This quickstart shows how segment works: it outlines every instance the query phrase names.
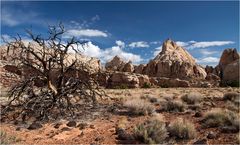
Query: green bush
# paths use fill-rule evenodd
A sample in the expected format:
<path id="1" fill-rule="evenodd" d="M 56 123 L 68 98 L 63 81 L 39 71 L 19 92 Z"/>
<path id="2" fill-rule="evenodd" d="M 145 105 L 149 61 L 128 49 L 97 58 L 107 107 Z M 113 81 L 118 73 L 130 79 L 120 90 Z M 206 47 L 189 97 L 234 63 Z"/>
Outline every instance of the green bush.
<path id="1" fill-rule="evenodd" d="M 186 120 L 180 119 L 178 119 L 169 125 L 168 129 L 170 136 L 174 137 L 178 139 L 191 139 L 195 138 L 197 133 L 196 132 L 196 131 L 194 126 L 195 125 L 190 122 Z"/>
<path id="2" fill-rule="evenodd" d="M 166 127 L 165 128 L 165 123 L 159 120 L 155 119 L 153 120 L 149 120 L 141 124 L 136 126 L 134 131 L 134 135 L 135 139 L 139 140 L 144 143 L 149 144 L 160 144 L 164 143 L 166 138 L 168 137 L 168 133 Z"/>
<path id="3" fill-rule="evenodd" d="M 151 88 L 151 84 L 145 82 L 142 87 L 143 88 Z"/>
<path id="4" fill-rule="evenodd" d="M 175 100 L 171 100 L 167 101 L 163 99 L 159 101 L 160 106 L 160 110 L 162 111 L 175 112 L 183 112 L 185 110 L 185 106 L 181 101 Z"/>

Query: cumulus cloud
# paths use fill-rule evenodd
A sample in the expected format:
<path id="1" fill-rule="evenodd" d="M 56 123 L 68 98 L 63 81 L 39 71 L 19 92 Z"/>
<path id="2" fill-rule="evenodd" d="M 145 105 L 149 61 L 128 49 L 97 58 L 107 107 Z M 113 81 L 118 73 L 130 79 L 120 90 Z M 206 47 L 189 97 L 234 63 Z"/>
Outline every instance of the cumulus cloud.
<path id="1" fill-rule="evenodd" d="M 155 44 L 153 45 L 159 44 L 162 42 L 160 41 L 154 41 L 150 42 L 150 44 Z"/>
<path id="2" fill-rule="evenodd" d="M 107 33 L 104 32 L 99 30 L 93 29 L 79 29 L 81 30 L 75 29 L 71 29 L 67 31 L 66 32 L 64 35 L 65 38 L 74 37 L 72 36 L 77 37 L 84 37 L 82 36 L 89 37 L 106 37 L 108 36 Z"/>
<path id="3" fill-rule="evenodd" d="M 129 47 L 136 48 L 144 48 L 149 47 L 149 44 L 147 42 L 143 41 L 139 41 L 137 42 L 133 42 L 129 44 Z"/>
<path id="4" fill-rule="evenodd" d="M 81 46 L 79 46 L 85 49 L 82 49 L 83 54 L 87 55 L 88 56 L 100 58 L 101 62 L 105 63 L 110 60 L 115 56 L 117 55 L 124 59 L 125 61 L 129 61 L 129 60 L 133 62 L 134 64 L 138 64 L 143 61 L 143 60 L 140 55 L 138 55 L 128 52 L 124 51 L 123 48 L 118 45 L 117 46 L 113 46 L 109 48 L 104 49 L 100 49 L 99 47 L 95 45 L 91 42 L 88 42 L 88 43 Z"/>
<path id="5" fill-rule="evenodd" d="M 125 47 L 125 43 L 123 41 L 119 40 L 117 40 L 116 43 L 117 45 L 123 48 Z"/>
<path id="6" fill-rule="evenodd" d="M 200 58 L 196 59 L 196 62 L 203 65 L 209 65 L 214 66 L 218 64 L 219 60 L 219 58 L 215 57 L 203 57 L 205 58 Z"/>

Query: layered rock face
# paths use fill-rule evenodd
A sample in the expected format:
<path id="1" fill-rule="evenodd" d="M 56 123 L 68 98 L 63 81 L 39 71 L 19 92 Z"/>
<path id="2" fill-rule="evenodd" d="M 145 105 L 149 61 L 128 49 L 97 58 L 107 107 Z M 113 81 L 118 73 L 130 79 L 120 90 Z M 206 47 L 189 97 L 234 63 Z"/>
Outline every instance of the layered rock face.
<path id="1" fill-rule="evenodd" d="M 206 77 L 206 73 L 204 69 L 200 66 L 196 64 L 195 59 L 183 48 L 179 46 L 173 41 L 169 39 L 168 40 L 164 42 L 162 46 L 162 50 L 154 59 L 149 62 L 145 68 L 144 67 L 143 73 L 148 75 L 151 76 L 158 77 L 179 78 L 183 79 L 192 78 L 200 78 L 204 79 Z"/>
<path id="2" fill-rule="evenodd" d="M 115 56 L 113 59 L 106 63 L 105 68 L 110 71 L 114 71 L 129 72 L 134 72 L 134 66 L 131 61 L 127 62 L 126 62 L 119 57 L 120 56 Z"/>
<path id="3" fill-rule="evenodd" d="M 239 82 L 239 65 L 240 57 L 235 48 L 229 48 L 224 50 L 220 59 L 220 61 L 216 69 L 218 68 L 220 72 L 220 78 L 221 78 L 223 82 L 230 82 L 230 83 L 235 81 Z"/>

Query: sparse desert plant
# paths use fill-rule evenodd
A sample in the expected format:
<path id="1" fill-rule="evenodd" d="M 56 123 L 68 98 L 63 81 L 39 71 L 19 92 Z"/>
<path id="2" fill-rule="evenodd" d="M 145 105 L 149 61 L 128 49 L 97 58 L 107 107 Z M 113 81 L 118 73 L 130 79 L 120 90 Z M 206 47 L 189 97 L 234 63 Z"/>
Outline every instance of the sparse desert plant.
<path id="1" fill-rule="evenodd" d="M 227 109 L 232 111 L 239 112 L 240 111 L 240 107 L 239 104 L 235 103 L 231 101 L 227 101 L 225 106 L 226 106 Z"/>
<path id="2" fill-rule="evenodd" d="M 145 82 L 142 87 L 143 88 L 151 88 L 151 84 Z"/>
<path id="3" fill-rule="evenodd" d="M 168 133 L 165 124 L 166 123 L 157 119 L 151 119 L 143 123 L 136 126 L 134 130 L 134 135 L 135 139 L 139 140 L 144 143 L 149 144 L 159 144 L 164 143 L 166 138 L 168 137 Z"/>
<path id="4" fill-rule="evenodd" d="M 200 103 L 201 102 L 203 98 L 201 94 L 193 92 L 192 93 L 186 94 L 181 97 L 182 100 L 188 104 L 193 104 Z"/>
<path id="5" fill-rule="evenodd" d="M 214 109 L 208 112 L 204 115 L 203 124 L 204 127 L 217 127 L 232 126 L 237 129 L 239 129 L 240 120 L 239 119 L 239 114 L 236 113 L 232 111 L 220 109 L 218 108 L 219 109 Z"/>
<path id="6" fill-rule="evenodd" d="M 196 132 L 196 128 L 195 130 L 194 124 L 186 120 L 184 120 L 181 118 L 182 119 L 178 119 L 169 125 L 168 129 L 170 136 L 174 137 L 178 139 L 191 139 L 195 138 L 197 133 Z"/>
<path id="7" fill-rule="evenodd" d="M 236 135 L 237 139 L 237 143 L 240 144 L 240 133 L 239 133 Z"/>
<path id="8" fill-rule="evenodd" d="M 185 110 L 185 106 L 181 101 L 177 100 L 167 101 L 163 99 L 159 101 L 160 106 L 160 110 L 162 111 L 175 112 L 183 112 Z"/>
<path id="9" fill-rule="evenodd" d="M 240 99 L 240 94 L 236 92 L 227 92 L 229 93 L 225 93 L 223 97 L 223 100 L 229 100 L 233 102 L 237 105 L 239 105 Z"/>
<path id="10" fill-rule="evenodd" d="M 130 113 L 136 115 L 149 115 L 155 112 L 155 107 L 149 102 L 145 100 L 143 100 L 139 98 L 134 98 L 136 99 L 127 100 L 124 104 L 125 107 L 127 107 Z"/>
<path id="11" fill-rule="evenodd" d="M 15 136 L 11 136 L 7 134 L 5 133 L 7 132 L 1 131 L 0 132 L 0 144 L 13 144 L 18 142 L 21 141 L 20 139 Z"/>

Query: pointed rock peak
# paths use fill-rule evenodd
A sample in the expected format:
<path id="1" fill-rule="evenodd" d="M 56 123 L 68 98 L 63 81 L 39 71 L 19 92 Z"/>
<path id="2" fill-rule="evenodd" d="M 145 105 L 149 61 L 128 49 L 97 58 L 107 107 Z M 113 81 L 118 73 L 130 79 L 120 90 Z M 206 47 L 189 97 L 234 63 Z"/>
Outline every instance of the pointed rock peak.
<path id="1" fill-rule="evenodd" d="M 112 60 L 121 60 L 121 58 L 117 55 L 115 56 L 114 56 Z"/>
<path id="2" fill-rule="evenodd" d="M 175 42 L 169 38 L 163 43 L 162 50 L 162 52 L 164 52 L 168 50 L 174 50 L 178 47 L 176 43 L 177 42 Z"/>

